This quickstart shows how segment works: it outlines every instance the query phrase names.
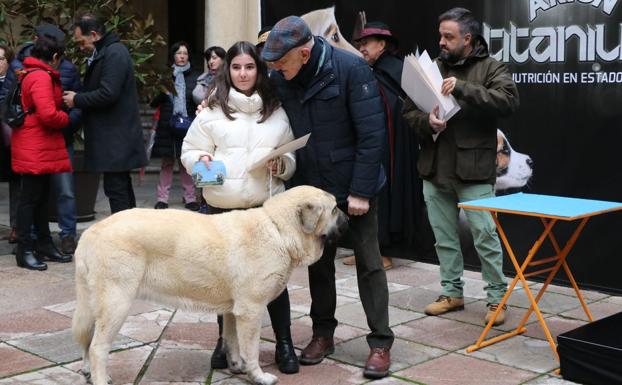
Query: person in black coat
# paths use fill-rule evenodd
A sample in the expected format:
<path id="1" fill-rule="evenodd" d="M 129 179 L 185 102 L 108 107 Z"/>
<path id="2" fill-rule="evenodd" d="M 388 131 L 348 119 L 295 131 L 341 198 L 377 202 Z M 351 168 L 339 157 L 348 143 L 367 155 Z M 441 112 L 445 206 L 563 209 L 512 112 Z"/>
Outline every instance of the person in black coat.
<path id="1" fill-rule="evenodd" d="M 70 107 L 76 106 L 82 109 L 85 139 L 85 170 L 103 173 L 104 191 L 109 200 L 112 213 L 137 206 L 129 171 L 145 166 L 147 162 L 139 110 L 137 90 L 132 59 L 127 48 L 121 43 L 117 35 L 107 31 L 102 21 L 90 15 L 85 15 L 76 22 L 74 32 L 74 40 L 79 44 L 80 49 L 92 51 L 84 81 L 83 92 L 65 92 L 63 98 L 66 105 Z"/>
<path id="2" fill-rule="evenodd" d="M 151 107 L 160 107 L 160 113 L 152 155 L 153 156 L 162 158 L 159 182 L 157 190 L 157 202 L 154 209 L 163 209 L 168 208 L 169 195 L 173 177 L 173 168 L 176 160 L 180 166 L 180 176 L 184 191 L 184 202 L 187 209 L 194 211 L 199 210 L 199 204 L 196 200 L 196 193 L 192 178 L 181 164 L 180 158 L 182 141 L 187 130 L 182 130 L 171 127 L 171 119 L 174 115 L 187 117 L 189 122 L 195 117 L 196 105 L 193 100 L 192 93 L 196 85 L 199 73 L 192 68 L 189 59 L 189 47 L 187 43 L 181 41 L 173 44 L 170 53 L 173 71 L 172 75 L 175 87 L 175 92 L 160 93 L 152 102 Z"/>
<path id="3" fill-rule="evenodd" d="M 416 231 L 423 208 L 422 183 L 416 168 L 419 146 L 416 134 L 405 121 L 401 113 L 406 95 L 401 86 L 403 60 L 397 56 L 398 41 L 392 34 L 388 26 L 381 22 L 369 22 L 364 27 L 355 41 L 363 57 L 372 68 L 379 85 L 383 100 L 387 126 L 387 138 L 383 161 L 383 165 L 387 173 L 387 183 L 380 192 L 378 202 L 379 243 L 385 269 L 392 268 L 390 255 L 418 248 L 419 238 Z M 344 264 L 353 264 L 353 261 L 344 261 Z"/>
<path id="4" fill-rule="evenodd" d="M 382 266 L 377 238 L 377 206 L 376 197 L 386 180 L 381 162 L 386 134 L 385 116 L 377 83 L 370 68 L 365 61 L 345 51 L 333 47 L 321 37 L 312 35 L 307 24 L 300 17 L 290 16 L 278 21 L 268 36 L 262 52 L 264 60 L 271 62 L 274 70 L 272 77 L 296 138 L 312 133 L 305 147 L 297 151 L 297 168 L 293 184 L 306 184 L 318 187 L 334 195 L 340 208 L 349 215 L 348 236 L 356 253 L 357 277 L 360 296 L 371 333 L 367 337 L 370 351 L 363 373 L 367 378 L 379 378 L 388 375 L 390 364 L 390 351 L 394 336 L 389 326 L 388 313 L 388 294 L 386 274 Z M 299 363 L 309 365 L 317 364 L 334 352 L 334 332 L 336 327 L 335 244 L 326 244 L 321 259 L 309 268 L 310 289 L 312 301 L 310 314 L 313 322 L 313 338 L 302 351 Z"/>

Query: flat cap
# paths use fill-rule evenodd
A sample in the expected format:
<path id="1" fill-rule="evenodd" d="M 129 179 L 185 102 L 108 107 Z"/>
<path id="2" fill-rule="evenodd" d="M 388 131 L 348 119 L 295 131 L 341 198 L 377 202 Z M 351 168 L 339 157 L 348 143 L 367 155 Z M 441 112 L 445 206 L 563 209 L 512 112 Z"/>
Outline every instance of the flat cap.
<path id="1" fill-rule="evenodd" d="M 65 33 L 56 26 L 56 25 L 48 23 L 43 23 L 35 28 L 36 35 L 40 37 L 45 36 L 55 39 L 59 44 L 64 45 Z"/>
<path id="2" fill-rule="evenodd" d="M 300 17 L 294 16 L 289 16 L 279 21 L 272 29 L 265 43 L 262 53 L 262 58 L 269 62 L 277 61 L 293 48 L 303 45 L 312 39 L 312 34 L 307 24 Z"/>

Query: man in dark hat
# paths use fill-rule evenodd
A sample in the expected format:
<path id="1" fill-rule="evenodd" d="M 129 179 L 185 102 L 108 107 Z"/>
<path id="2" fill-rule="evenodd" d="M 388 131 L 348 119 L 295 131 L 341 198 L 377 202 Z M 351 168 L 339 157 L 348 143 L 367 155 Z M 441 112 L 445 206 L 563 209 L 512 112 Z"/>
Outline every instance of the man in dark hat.
<path id="1" fill-rule="evenodd" d="M 76 247 L 77 216 L 73 174 L 68 172 L 52 174 L 52 188 L 56 191 L 57 199 L 57 219 L 60 230 L 60 239 L 61 251 L 65 254 L 73 254 Z M 22 62 L 27 57 L 31 56 L 31 51 L 37 38 L 45 36 L 53 39 L 64 47 L 65 43 L 65 33 L 57 26 L 47 21 L 35 27 L 33 42 L 24 44 L 12 62 L 5 81 L 0 90 L 0 106 L 3 102 L 5 96 L 16 80 L 15 72 L 23 68 Z M 63 91 L 78 91 L 81 87 L 80 75 L 76 66 L 70 61 L 63 57 L 58 69 L 60 73 Z M 66 144 L 69 155 L 73 159 L 73 144 L 75 131 L 79 129 L 81 121 L 81 111 L 77 108 L 71 108 L 69 112 L 70 124 L 63 129 Z M 11 228 L 15 227 L 14 218 L 20 189 L 11 182 L 10 187 L 11 192 L 10 196 Z"/>
<path id="2" fill-rule="evenodd" d="M 385 269 L 390 269 L 392 265 L 390 254 L 398 254 L 420 248 L 422 241 L 416 230 L 421 217 L 423 203 L 421 181 L 416 170 L 418 143 L 416 135 L 403 118 L 401 112 L 406 95 L 400 87 L 403 64 L 403 60 L 397 56 L 398 41 L 384 22 L 368 22 L 356 37 L 355 42 L 363 57 L 372 68 L 380 87 L 385 111 L 387 128 L 387 138 L 382 165 L 387 171 L 387 183 L 380 193 L 378 200 L 378 211 L 379 243 Z M 354 256 L 344 259 L 346 265 L 354 264 Z"/>
<path id="3" fill-rule="evenodd" d="M 371 69 L 362 59 L 333 47 L 321 37 L 312 35 L 307 24 L 300 17 L 290 16 L 278 22 L 270 32 L 262 52 L 263 59 L 271 63 L 275 71 L 272 76 L 295 136 L 299 137 L 311 133 L 307 146 L 297 151 L 297 168 L 293 183 L 317 186 L 335 195 L 340 208 L 349 215 L 349 236 L 356 255 L 358 285 L 361 299 L 371 333 L 367 337 L 370 351 L 363 374 L 369 378 L 380 378 L 388 375 L 390 364 L 390 350 L 394 337 L 388 322 L 388 295 L 386 275 L 381 262 L 377 239 L 377 207 L 376 196 L 386 180 L 381 161 L 386 135 L 385 121 L 381 97 Z M 309 268 L 310 289 L 312 301 L 310 314 L 313 322 L 313 338 L 301 354 L 300 363 L 308 365 L 317 364 L 334 351 L 333 337 L 337 322 L 335 318 L 336 298 L 334 258 L 337 246 L 326 244 L 322 259 Z"/>
<path id="4" fill-rule="evenodd" d="M 257 42 L 255 46 L 259 55 L 261 55 L 261 52 L 264 46 L 268 36 L 272 28 L 271 24 L 268 26 L 264 26 L 258 33 L 257 38 Z"/>

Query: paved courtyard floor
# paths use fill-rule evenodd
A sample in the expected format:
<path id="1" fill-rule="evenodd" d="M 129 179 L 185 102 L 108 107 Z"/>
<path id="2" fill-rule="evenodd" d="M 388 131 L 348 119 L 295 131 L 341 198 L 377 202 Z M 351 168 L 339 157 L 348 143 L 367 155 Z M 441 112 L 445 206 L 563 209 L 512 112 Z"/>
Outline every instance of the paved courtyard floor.
<path id="1" fill-rule="evenodd" d="M 394 259 L 395 267 L 387 272 L 390 295 L 390 321 L 396 336 L 392 354 L 391 376 L 373 384 L 480 385 L 573 385 L 553 373 L 558 365 L 535 317 L 530 318 L 525 334 L 472 353 L 466 353 L 465 348 L 474 342 L 482 331 L 485 308 L 484 284 L 478 272 L 466 272 L 465 310 L 438 317 L 428 317 L 423 312 L 424 306 L 440 294 L 438 265 Z M 71 319 L 75 304 L 74 264 L 50 263 L 47 272 L 35 272 L 17 267 L 6 238 L 9 228 L 7 183 L 0 183 L 0 384 L 85 384 L 84 378 L 75 372 L 80 368 L 80 354 L 71 334 Z M 191 313 L 144 302 L 137 302 L 115 341 L 109 364 L 109 372 L 115 384 L 194 384 L 251 384 L 245 376 L 234 376 L 227 370 L 211 370 L 209 360 L 217 338 L 216 315 Z M 274 339 L 267 314 L 264 315 L 260 359 L 265 370 L 278 376 L 279 384 L 314 385 L 369 383 L 361 374 L 368 352 L 365 337 L 368 331 L 357 288 L 355 269 L 344 265 L 339 258 L 336 262 L 338 297 L 337 317 L 340 323 L 335 336 L 337 343 L 336 352 L 317 366 L 302 366 L 299 374 L 287 375 L 279 373 L 274 362 Z M 587 319 L 571 289 L 553 285 L 539 303 L 554 336 L 586 323 Z M 306 269 L 296 269 L 289 282 L 293 337 L 296 348 L 301 350 L 311 338 L 310 301 Z M 583 291 L 595 320 L 622 311 L 622 298 L 592 291 Z M 523 289 L 516 289 L 510 298 L 508 322 L 492 332 L 497 334 L 517 324 L 529 303 Z M 146 173 L 140 185 L 135 174 L 136 195 L 139 207 L 154 207 L 157 173 Z M 106 216 L 110 209 L 100 186 L 95 221 L 79 224 L 80 231 Z M 175 187 L 170 203 L 173 208 L 182 208 L 180 187 Z M 533 282 L 531 286 L 536 288 L 541 284 Z M 58 231 L 53 223 L 50 229 Z"/>

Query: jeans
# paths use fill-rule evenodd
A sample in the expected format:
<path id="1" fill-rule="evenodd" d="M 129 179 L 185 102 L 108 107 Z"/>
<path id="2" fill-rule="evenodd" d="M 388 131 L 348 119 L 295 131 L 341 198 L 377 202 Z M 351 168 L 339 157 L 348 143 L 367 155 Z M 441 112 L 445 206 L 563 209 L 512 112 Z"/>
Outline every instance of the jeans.
<path id="1" fill-rule="evenodd" d="M 439 189 L 434 183 L 423 180 L 423 191 L 428 211 L 428 215 L 436 240 L 435 246 L 440 265 L 442 294 L 451 297 L 459 297 L 463 295 L 463 284 L 462 277 L 464 269 L 463 260 L 458 231 L 459 217 L 459 209 L 456 203 L 485 198 L 494 196 L 492 184 L 484 184 L 460 185 L 450 190 Z M 505 277 L 502 271 L 503 255 L 495 224 L 490 214 L 486 211 L 472 210 L 465 210 L 465 214 L 470 226 L 475 248 L 481 263 L 482 277 L 487 284 L 486 289 L 488 303 L 499 303 L 505 293 L 507 287 Z"/>
<path id="2" fill-rule="evenodd" d="M 70 172 L 51 174 L 52 188 L 57 192 L 57 209 L 58 223 L 60 230 L 60 235 L 61 239 L 68 236 L 76 237 L 76 217 L 77 219 L 75 192 L 73 174 Z M 68 145 L 67 150 L 71 159 L 73 159 L 73 147 Z"/>

